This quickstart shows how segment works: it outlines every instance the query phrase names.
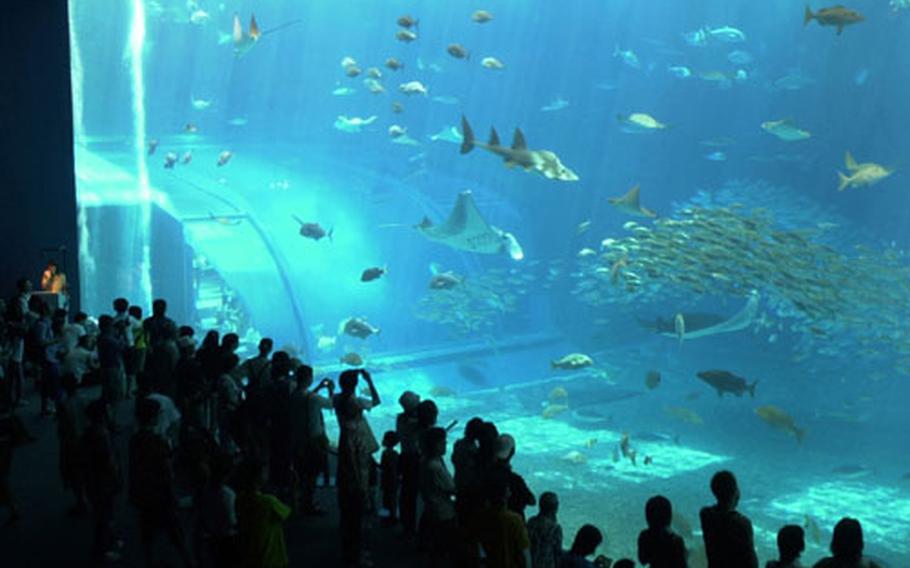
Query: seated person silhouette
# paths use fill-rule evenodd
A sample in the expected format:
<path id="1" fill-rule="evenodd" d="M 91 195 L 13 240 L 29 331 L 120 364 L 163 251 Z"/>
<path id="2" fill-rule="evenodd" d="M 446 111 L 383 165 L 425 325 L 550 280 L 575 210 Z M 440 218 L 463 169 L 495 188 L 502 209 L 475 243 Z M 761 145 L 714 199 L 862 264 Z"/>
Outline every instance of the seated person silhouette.
<path id="1" fill-rule="evenodd" d="M 797 525 L 786 525 L 779 530 L 777 537 L 777 543 L 779 554 L 779 560 L 767 561 L 766 568 L 802 568 L 799 558 L 805 548 L 804 532 L 803 528 Z"/>
<path id="2" fill-rule="evenodd" d="M 672 515 L 672 504 L 666 497 L 659 495 L 650 498 L 646 503 L 645 514 L 648 527 L 639 534 L 638 543 L 638 559 L 641 564 L 655 568 L 687 568 L 687 554 L 683 538 L 671 531 Z"/>
<path id="3" fill-rule="evenodd" d="M 862 528 L 860 522 L 854 518 L 844 517 L 835 525 L 830 546 L 832 556 L 823 559 L 816 563 L 812 568 L 881 568 L 880 565 L 863 557 L 864 542 Z"/>
<path id="4" fill-rule="evenodd" d="M 700 512 L 700 518 L 708 564 L 708 568 L 759 568 L 754 545 L 752 524 L 748 518 L 735 510 L 739 501 L 740 493 L 736 479 L 731 471 L 721 470 L 713 476 L 710 487 L 717 501 L 715 505 L 703 508 Z"/>

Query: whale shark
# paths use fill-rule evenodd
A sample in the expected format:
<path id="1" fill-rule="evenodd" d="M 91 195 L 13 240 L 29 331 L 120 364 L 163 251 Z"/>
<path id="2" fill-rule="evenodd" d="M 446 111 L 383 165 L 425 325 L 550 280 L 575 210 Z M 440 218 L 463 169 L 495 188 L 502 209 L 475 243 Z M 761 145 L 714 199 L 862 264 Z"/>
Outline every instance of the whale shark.
<path id="1" fill-rule="evenodd" d="M 728 318 L 716 314 L 696 313 L 682 313 L 686 328 L 685 333 L 686 340 L 739 331 L 748 328 L 753 322 L 757 314 L 760 301 L 760 295 L 757 290 L 752 290 L 746 304 L 735 314 Z M 658 333 L 663 336 L 678 338 L 674 318 L 658 318 L 654 321 L 640 321 L 641 325 Z"/>
<path id="2" fill-rule="evenodd" d="M 450 215 L 444 223 L 436 225 L 427 216 L 415 228 L 428 239 L 444 244 L 455 249 L 484 254 L 497 254 L 506 253 L 514 260 L 521 260 L 524 256 L 523 250 L 514 235 L 487 223 L 477 208 L 470 191 L 464 191 L 459 194 Z"/>

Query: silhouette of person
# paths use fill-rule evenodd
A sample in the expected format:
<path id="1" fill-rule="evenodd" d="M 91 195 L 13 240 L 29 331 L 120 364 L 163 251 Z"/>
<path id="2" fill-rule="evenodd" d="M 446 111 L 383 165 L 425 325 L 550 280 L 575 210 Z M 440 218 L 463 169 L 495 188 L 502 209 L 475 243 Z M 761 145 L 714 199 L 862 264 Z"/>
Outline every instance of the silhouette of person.
<path id="1" fill-rule="evenodd" d="M 646 503 L 645 514 L 648 527 L 639 534 L 638 543 L 638 559 L 641 564 L 655 568 L 687 568 L 687 554 L 683 539 L 671 531 L 672 515 L 672 504 L 666 497 L 659 495 L 650 498 Z"/>
<path id="2" fill-rule="evenodd" d="M 863 557 L 864 541 L 862 529 L 860 522 L 854 518 L 844 517 L 835 525 L 830 546 L 832 556 L 823 559 L 816 563 L 812 568 L 881 568 L 878 564 Z"/>
<path id="3" fill-rule="evenodd" d="M 712 478 L 710 487 L 717 501 L 715 505 L 703 508 L 700 512 L 700 518 L 708 564 L 708 568 L 727 568 L 735 566 L 739 568 L 758 568 L 758 562 L 754 545 L 752 524 L 748 518 L 735 510 L 741 495 L 733 472 L 723 470 L 716 473 Z"/>
<path id="4" fill-rule="evenodd" d="M 527 523 L 527 528 L 530 542 L 531 558 L 531 568 L 556 568 L 562 553 L 563 531 L 557 519 L 557 514 L 559 506 L 558 496 L 552 492 L 543 492 L 539 500 L 539 514 L 530 518 Z"/>
<path id="5" fill-rule="evenodd" d="M 779 559 L 766 562 L 766 568 L 802 568 L 799 558 L 805 548 L 804 532 L 803 528 L 797 525 L 786 525 L 780 529 L 777 535 L 777 545 L 779 553 Z"/>
<path id="6" fill-rule="evenodd" d="M 586 558 L 594 553 L 603 541 L 603 536 L 600 530 L 590 524 L 585 524 L 580 528 L 576 534 L 571 547 L 567 553 L 560 559 L 559 568 L 599 568 L 602 566 L 609 568 L 610 564 L 609 560 L 602 556 L 598 556 L 593 563 Z"/>

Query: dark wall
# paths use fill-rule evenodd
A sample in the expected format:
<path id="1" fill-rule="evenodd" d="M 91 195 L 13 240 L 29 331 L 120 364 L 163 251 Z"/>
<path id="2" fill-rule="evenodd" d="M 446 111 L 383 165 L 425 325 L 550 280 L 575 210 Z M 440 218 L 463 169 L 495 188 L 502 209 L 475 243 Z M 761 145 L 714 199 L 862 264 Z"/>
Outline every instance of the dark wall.
<path id="1" fill-rule="evenodd" d="M 47 258 L 63 259 L 59 247 L 65 247 L 66 269 L 73 305 L 78 305 L 77 218 L 74 175 L 67 0 L 30 0 L 25 2 L 4 2 L 0 19 L 0 294 L 5 297 L 11 294 L 16 279 L 28 275 L 36 285 Z M 58 249 L 53 254 L 42 249 Z"/>

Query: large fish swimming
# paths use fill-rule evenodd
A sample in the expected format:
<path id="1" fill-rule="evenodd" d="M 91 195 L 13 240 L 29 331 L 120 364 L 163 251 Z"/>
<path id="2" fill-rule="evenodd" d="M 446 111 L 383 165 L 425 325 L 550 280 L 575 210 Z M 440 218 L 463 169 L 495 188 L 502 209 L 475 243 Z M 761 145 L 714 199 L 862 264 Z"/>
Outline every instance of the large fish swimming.
<path id="1" fill-rule="evenodd" d="M 741 398 L 746 391 L 750 394 L 750 397 L 754 398 L 755 388 L 758 382 L 757 380 L 750 384 L 745 379 L 725 370 L 710 370 L 697 372 L 697 377 L 708 384 L 716 390 L 720 398 L 725 393 L 729 393 Z"/>
<path id="2" fill-rule="evenodd" d="M 468 154 L 476 145 L 498 156 L 502 157 L 507 167 L 520 167 L 529 172 L 536 172 L 549 179 L 564 181 L 575 181 L 579 179 L 578 175 L 561 163 L 557 155 L 550 150 L 532 150 L 528 149 L 522 130 L 516 128 L 512 145 L 508 147 L 501 145 L 499 137 L 495 129 L 491 128 L 490 138 L 487 143 L 479 142 L 475 140 L 473 132 L 467 120 L 463 115 L 462 120 L 462 133 L 463 139 L 460 150 L 462 154 Z"/>
<path id="3" fill-rule="evenodd" d="M 487 254 L 499 254 L 506 253 L 514 260 L 522 260 L 524 256 L 523 250 L 514 235 L 487 223 L 477 208 L 470 191 L 463 191 L 458 197 L 451 213 L 445 222 L 437 225 L 426 217 L 415 228 L 426 237 L 459 250 Z"/>

